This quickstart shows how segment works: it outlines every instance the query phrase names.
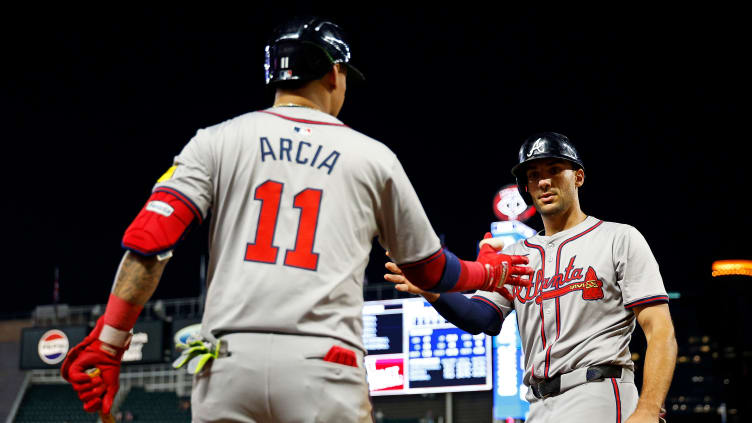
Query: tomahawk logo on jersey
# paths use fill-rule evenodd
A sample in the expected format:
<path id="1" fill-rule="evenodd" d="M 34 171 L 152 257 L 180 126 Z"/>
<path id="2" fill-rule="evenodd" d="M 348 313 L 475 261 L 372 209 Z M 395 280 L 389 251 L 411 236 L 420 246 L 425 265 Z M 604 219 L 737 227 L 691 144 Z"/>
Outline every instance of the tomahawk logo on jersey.
<path id="1" fill-rule="evenodd" d="M 527 288 L 516 286 L 513 287 L 513 295 L 523 304 L 529 301 L 534 301 L 539 304 L 544 300 L 555 298 L 575 292 L 581 292 L 583 300 L 594 300 L 603 299 L 603 282 L 599 280 L 593 267 L 589 266 L 583 277 L 583 267 L 574 268 L 574 262 L 576 257 L 572 257 L 566 268 L 564 273 L 558 273 L 552 277 L 548 278 L 544 278 L 542 269 L 536 272 L 533 284 Z"/>

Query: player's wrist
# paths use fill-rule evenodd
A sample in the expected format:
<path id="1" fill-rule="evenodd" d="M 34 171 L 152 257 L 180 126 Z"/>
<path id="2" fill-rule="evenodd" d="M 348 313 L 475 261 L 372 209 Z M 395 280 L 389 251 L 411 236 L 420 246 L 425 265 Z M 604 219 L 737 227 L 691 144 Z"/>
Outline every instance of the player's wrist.
<path id="1" fill-rule="evenodd" d="M 649 403 L 643 402 L 638 401 L 638 403 L 633 414 L 633 415 L 654 417 L 658 418 L 661 413 L 662 409 L 661 405 L 657 405 Z"/>
<path id="2" fill-rule="evenodd" d="M 132 331 L 121 330 L 107 324 L 105 324 L 102 329 L 98 337 L 99 340 L 104 343 L 115 348 L 125 349 L 129 346 L 132 336 Z"/>
<path id="3" fill-rule="evenodd" d="M 441 294 L 437 293 L 428 292 L 424 292 L 420 294 L 430 303 L 432 303 L 438 300 Z"/>
<path id="4" fill-rule="evenodd" d="M 482 289 L 482 290 L 487 291 L 491 291 L 494 282 L 495 274 L 494 269 L 491 265 L 487 263 L 481 262 L 483 266 L 485 273 L 484 283 Z"/>
<path id="5" fill-rule="evenodd" d="M 121 331 L 129 332 L 134 326 L 143 307 L 142 305 L 134 304 L 130 303 L 123 299 L 111 293 L 103 318 L 105 326 L 109 326 L 114 329 Z"/>

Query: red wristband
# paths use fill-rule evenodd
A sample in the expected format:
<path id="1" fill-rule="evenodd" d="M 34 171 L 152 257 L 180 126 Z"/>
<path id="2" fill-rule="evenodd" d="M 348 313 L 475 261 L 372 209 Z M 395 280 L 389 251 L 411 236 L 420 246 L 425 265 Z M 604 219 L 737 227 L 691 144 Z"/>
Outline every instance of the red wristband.
<path id="1" fill-rule="evenodd" d="M 142 305 L 132 304 L 112 294 L 111 293 L 104 315 L 104 324 L 108 325 L 120 330 L 129 331 L 133 328 L 143 307 Z"/>
<path id="2" fill-rule="evenodd" d="M 460 292 L 468 290 L 486 289 L 488 279 L 487 272 L 484 265 L 479 262 L 460 260 L 461 268 L 459 279 L 455 285 L 450 291 L 455 292 Z"/>

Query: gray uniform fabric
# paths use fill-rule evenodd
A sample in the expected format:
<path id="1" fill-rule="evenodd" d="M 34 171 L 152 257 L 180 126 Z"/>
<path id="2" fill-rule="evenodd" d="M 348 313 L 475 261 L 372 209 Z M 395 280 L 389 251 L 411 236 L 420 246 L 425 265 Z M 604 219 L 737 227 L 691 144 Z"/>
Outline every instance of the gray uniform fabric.
<path id="1" fill-rule="evenodd" d="M 238 333 L 226 335 L 221 339 L 227 343 L 232 355 L 219 358 L 210 363 L 210 367 L 196 376 L 192 394 L 193 420 L 200 422 L 239 422 L 248 423 L 281 422 L 314 422 L 319 423 L 342 422 L 371 422 L 371 409 L 367 384 L 362 383 L 366 377 L 362 352 L 357 352 L 358 367 L 346 366 L 321 360 L 333 344 L 330 338 L 260 333 Z"/>
<path id="2" fill-rule="evenodd" d="M 580 384 L 560 394 L 542 399 L 537 399 L 529 392 L 527 398 L 531 403 L 527 422 L 536 423 L 580 423 L 584 422 L 611 423 L 622 423 L 626 421 L 636 408 L 638 400 L 638 392 L 633 380 L 633 376 L 630 372 L 619 378 L 612 378 Z"/>
<path id="3" fill-rule="evenodd" d="M 552 236 L 537 235 L 506 247 L 503 253 L 527 256 L 535 273 L 531 288 L 513 288 L 514 302 L 509 301 L 497 293 L 478 291 L 475 295 L 494 307 L 504 316 L 515 310 L 525 357 L 525 385 L 595 365 L 617 365 L 632 371 L 634 366 L 628 346 L 637 320 L 631 307 L 669 301 L 657 264 L 645 239 L 634 227 L 587 217 L 582 223 Z M 588 421 L 615 421 L 594 413 Z M 560 421 L 568 412 L 561 412 L 557 418 L 530 421 Z M 538 399 L 529 394 L 532 412 Z M 577 391 L 588 392 L 593 388 L 576 387 Z"/>
<path id="4" fill-rule="evenodd" d="M 347 345 L 362 355 L 362 285 L 373 238 L 377 237 L 397 263 L 408 263 L 425 258 L 439 250 L 440 243 L 397 157 L 384 145 L 349 128 L 336 118 L 316 110 L 300 107 L 278 107 L 247 114 L 199 131 L 175 159 L 176 169 L 170 178 L 158 183 L 155 188 L 168 187 L 181 193 L 192 201 L 204 217 L 211 216 L 207 299 L 202 324 L 202 334 L 209 338 L 227 333 L 250 332 L 301 335 L 313 345 L 319 345 L 321 336 L 331 345 Z M 238 376 L 220 387 L 213 381 L 202 381 L 201 388 L 250 397 L 258 394 L 259 379 Z M 255 348 L 271 348 L 284 356 L 279 343 L 258 345 L 236 340 L 229 346 L 247 352 Z M 323 396 L 300 398 L 291 394 L 280 398 L 301 407 L 325 400 Z M 363 395 L 352 407 L 369 407 L 364 372 L 360 372 Z M 236 362 L 231 359 L 221 365 L 225 373 Z M 289 379 L 289 384 L 308 384 L 299 377 Z M 325 421 L 361 421 L 343 417 Z M 247 370 L 237 362 L 239 375 Z M 330 407 L 341 410 L 340 403 L 330 403 Z M 319 421 L 312 418 L 307 420 L 292 419 L 278 421 Z M 300 342 L 301 352 L 308 348 L 305 342 Z M 271 365 L 282 365 L 282 361 L 267 361 Z"/>

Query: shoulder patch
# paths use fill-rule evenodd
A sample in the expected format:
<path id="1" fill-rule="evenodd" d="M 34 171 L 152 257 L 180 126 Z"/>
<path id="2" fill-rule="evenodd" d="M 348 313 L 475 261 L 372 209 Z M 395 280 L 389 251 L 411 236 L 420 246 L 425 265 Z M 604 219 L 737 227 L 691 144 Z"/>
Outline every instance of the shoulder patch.
<path id="1" fill-rule="evenodd" d="M 177 167 L 177 165 L 172 165 L 157 181 L 157 183 L 160 183 L 170 179 L 173 175 Z"/>

